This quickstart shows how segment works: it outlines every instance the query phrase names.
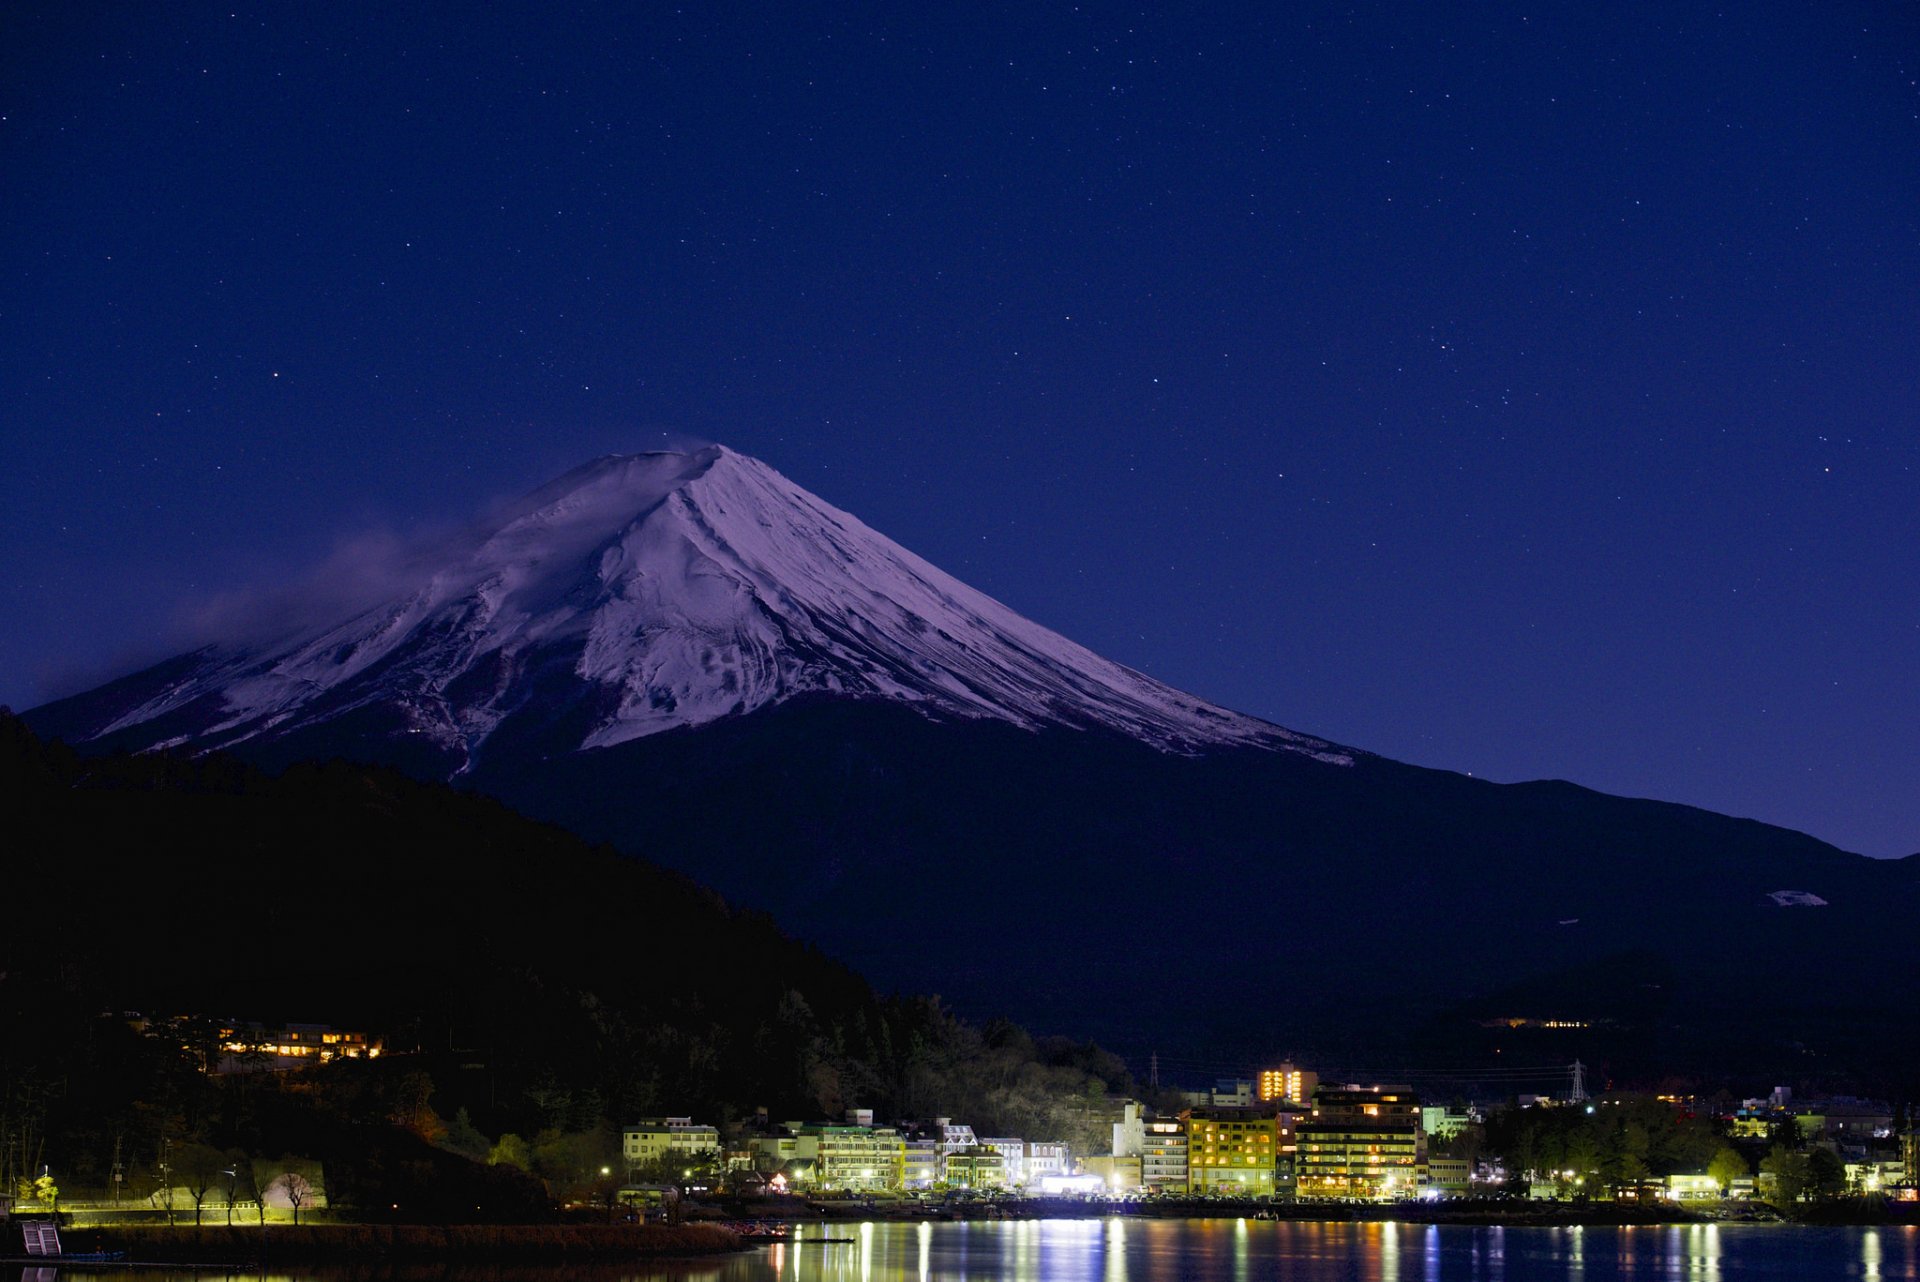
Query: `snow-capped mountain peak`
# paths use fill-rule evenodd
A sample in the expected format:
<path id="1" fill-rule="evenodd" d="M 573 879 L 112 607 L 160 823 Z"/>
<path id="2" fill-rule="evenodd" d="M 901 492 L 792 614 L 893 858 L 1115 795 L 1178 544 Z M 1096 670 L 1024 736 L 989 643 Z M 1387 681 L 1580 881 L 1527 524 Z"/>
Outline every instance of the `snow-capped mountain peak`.
<path id="1" fill-rule="evenodd" d="M 419 576 L 418 585 L 336 624 L 304 629 L 270 644 L 214 647 L 128 680 L 111 710 L 89 694 L 90 737 L 115 734 L 218 748 L 285 734 L 373 709 L 394 713 L 399 727 L 470 763 L 503 721 L 531 708 L 570 727 L 567 748 L 591 749 L 747 713 L 801 695 L 902 702 L 932 717 L 992 718 L 1035 729 L 1048 725 L 1116 731 L 1173 752 L 1236 744 L 1289 749 L 1344 763 L 1349 755 L 1334 746 L 1213 705 L 1102 658 L 970 588 L 755 460 L 714 445 L 700 450 L 600 457 L 524 497 Z"/>

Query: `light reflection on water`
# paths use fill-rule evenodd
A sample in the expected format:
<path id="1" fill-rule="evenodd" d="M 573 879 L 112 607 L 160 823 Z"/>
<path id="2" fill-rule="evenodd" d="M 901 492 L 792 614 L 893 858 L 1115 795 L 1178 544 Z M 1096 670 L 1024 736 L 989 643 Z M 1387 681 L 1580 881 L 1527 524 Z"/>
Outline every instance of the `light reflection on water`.
<path id="1" fill-rule="evenodd" d="M 668 1263 L 474 1267 L 466 1264 L 258 1271 L 22 1270 L 0 1282 L 856 1282 L 935 1282 L 947 1279 L 1056 1282 L 1576 1282 L 1665 1279 L 1741 1282 L 1746 1279 L 1827 1279 L 1920 1280 L 1920 1227 L 1825 1229 L 1789 1226 L 1721 1225 L 1525 1228 L 1206 1220 L 1112 1219 L 964 1223 L 883 1223 L 809 1225 L 795 1229 L 794 1240 L 716 1259 Z"/>

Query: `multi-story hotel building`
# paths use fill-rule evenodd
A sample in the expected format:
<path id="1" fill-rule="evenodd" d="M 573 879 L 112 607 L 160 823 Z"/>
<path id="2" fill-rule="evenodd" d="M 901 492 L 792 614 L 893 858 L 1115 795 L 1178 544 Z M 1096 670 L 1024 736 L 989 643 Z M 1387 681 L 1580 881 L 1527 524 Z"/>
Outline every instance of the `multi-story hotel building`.
<path id="1" fill-rule="evenodd" d="M 814 1182 L 818 1188 L 831 1190 L 881 1190 L 901 1187 L 905 1177 L 906 1153 L 904 1140 L 894 1128 L 857 1125 L 810 1125 L 802 1128 L 801 1134 L 813 1138 L 816 1144 Z"/>
<path id="2" fill-rule="evenodd" d="M 1279 1125 L 1274 1113 L 1256 1108 L 1192 1108 L 1182 1114 L 1187 1140 L 1188 1192 L 1240 1197 L 1271 1196 L 1275 1190 L 1276 1159 L 1279 1147 Z"/>
<path id="3" fill-rule="evenodd" d="M 1188 1143 L 1186 1122 L 1178 1118 L 1152 1118 L 1144 1120 L 1141 1154 L 1143 1188 L 1150 1192 L 1186 1193 L 1188 1185 Z"/>
<path id="4" fill-rule="evenodd" d="M 1418 1097 L 1407 1087 L 1319 1089 L 1309 1118 L 1296 1128 L 1296 1193 L 1299 1198 L 1351 1198 L 1384 1199 L 1415 1196 L 1422 1149 L 1421 1113 Z"/>
<path id="5" fill-rule="evenodd" d="M 1260 1102 L 1276 1102 L 1285 1101 L 1306 1105 L 1310 1103 L 1318 1086 L 1318 1073 L 1300 1068 L 1289 1061 L 1274 1068 L 1261 1070 L 1257 1076 L 1257 1095 Z"/>
<path id="6" fill-rule="evenodd" d="M 623 1129 L 623 1158 L 630 1169 L 666 1160 L 670 1166 L 674 1162 L 704 1161 L 718 1155 L 720 1147 L 718 1131 L 711 1125 L 697 1125 L 688 1117 L 644 1119 Z"/>
<path id="7" fill-rule="evenodd" d="M 1004 1158 L 1000 1152 L 983 1144 L 958 1152 L 946 1156 L 946 1181 L 953 1188 L 979 1189 L 1004 1187 Z"/>

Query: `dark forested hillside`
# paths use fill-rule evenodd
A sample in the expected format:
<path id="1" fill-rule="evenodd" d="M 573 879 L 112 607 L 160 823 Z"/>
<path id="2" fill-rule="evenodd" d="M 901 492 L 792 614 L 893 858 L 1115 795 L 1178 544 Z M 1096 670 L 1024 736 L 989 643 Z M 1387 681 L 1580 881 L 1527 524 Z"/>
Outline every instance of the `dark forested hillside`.
<path id="1" fill-rule="evenodd" d="M 230 759 L 152 755 L 81 758 L 0 716 L 0 781 L 4 781 L 12 905 L 0 943 L 0 1074 L 39 1103 L 33 1122 L 70 1171 L 102 1166 L 115 1136 L 142 1152 L 170 1136 L 233 1142 L 231 1103 L 189 1106 L 176 1073 L 127 1033 L 126 1011 L 154 1020 L 196 1015 L 374 1029 L 398 1052 L 353 1088 L 375 1103 L 346 1113 L 408 1114 L 410 1129 L 434 1139 L 457 1117 L 470 1145 L 508 1133 L 574 1147 L 577 1166 L 592 1160 L 610 1127 L 647 1113 L 692 1113 L 718 1122 L 764 1105 L 777 1117 L 829 1116 L 856 1104 L 892 1117 L 966 1112 L 984 1127 L 1055 1136 L 1081 1114 L 1086 1091 L 1124 1085 L 1125 1068 L 1088 1047 L 959 1023 L 932 998 L 882 998 L 854 973 L 677 874 L 587 844 L 486 801 L 376 768 L 341 764 L 296 766 L 273 779 Z"/>
<path id="2" fill-rule="evenodd" d="M 985 1008 L 1039 1026 L 1066 1024 L 1143 1061 L 1150 1050 L 1239 1065 L 1290 1050 L 1360 1072 L 1488 1058 L 1498 1046 L 1482 1022 L 1521 1017 L 1561 1025 L 1525 1052 L 1536 1062 L 1585 1062 L 1636 1081 L 1678 1072 L 1783 1081 L 1827 1073 L 1906 1082 L 1920 1048 L 1920 1007 L 1906 979 L 1920 962 L 1912 920 L 1920 902 L 1920 860 L 1863 859 L 1798 832 L 1684 806 L 1610 796 L 1560 781 L 1503 785 L 1360 754 L 1346 767 L 1291 753 L 1225 748 L 1192 756 L 1169 755 L 1120 736 L 927 719 L 906 708 L 850 701 L 796 701 L 752 715 L 591 752 L 485 760 L 464 783 L 582 833 L 688 872 L 740 902 L 776 907 L 782 921 L 883 984 L 935 983 L 963 1012 Z"/>

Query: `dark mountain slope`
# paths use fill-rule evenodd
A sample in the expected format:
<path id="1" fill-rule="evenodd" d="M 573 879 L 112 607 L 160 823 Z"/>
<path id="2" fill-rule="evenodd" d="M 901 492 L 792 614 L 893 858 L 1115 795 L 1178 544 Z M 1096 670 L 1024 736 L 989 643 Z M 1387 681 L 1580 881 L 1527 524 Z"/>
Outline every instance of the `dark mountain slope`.
<path id="1" fill-rule="evenodd" d="M 1317 1044 L 1349 1063 L 1419 1048 L 1443 1013 L 1580 1018 L 1624 1003 L 1617 984 L 1643 988 L 1649 962 L 1669 977 L 1657 1001 L 1625 1002 L 1659 1023 L 1641 1049 L 1691 1064 L 1732 1048 L 1774 1064 L 1811 1054 L 1879 1058 L 1910 1041 L 1915 998 L 1895 977 L 1914 972 L 1920 860 L 1870 861 L 1785 829 L 1665 803 L 1616 798 L 1557 781 L 1504 786 L 1363 756 L 1347 767 L 1253 749 L 1174 757 L 1117 736 L 930 722 L 904 709 L 819 700 L 554 761 L 525 760 L 478 772 L 469 783 L 585 833 L 693 872 L 742 902 L 779 906 L 783 918 L 882 983 L 933 982 L 965 1007 L 993 1003 L 1041 1026 L 1071 1025 L 1136 1050 L 1190 1046 L 1230 1055 Z M 1480 1010 L 1481 997 L 1551 974 L 1564 977 L 1542 1010 Z M 1824 907 L 1782 907 L 1771 895 L 1812 891 Z"/>
<path id="2" fill-rule="evenodd" d="M 831 1115 L 853 1103 L 904 1114 L 966 1104 L 978 1037 L 925 999 L 881 998 L 856 974 L 677 874 L 598 848 L 485 800 L 346 762 L 296 767 L 272 779 L 229 757 L 77 757 L 0 712 L 0 775 L 13 894 L 0 942 L 0 1066 L 45 1063 L 63 1037 L 102 1010 L 323 1023 L 387 1033 L 396 1049 L 420 1048 L 444 1095 L 443 1114 L 465 1104 L 492 1129 L 576 1128 L 664 1111 L 726 1117 L 762 1104 L 785 1116 Z M 531 1100 L 572 1099 L 559 1121 Z M 1062 1098 L 1079 1099 L 1082 1079 L 1069 1072 Z"/>

